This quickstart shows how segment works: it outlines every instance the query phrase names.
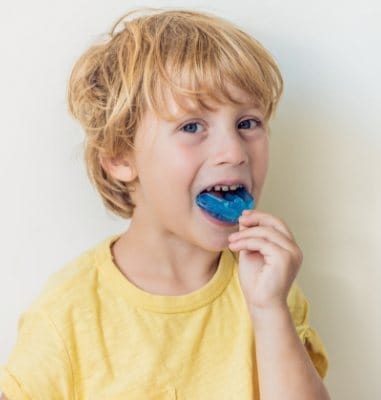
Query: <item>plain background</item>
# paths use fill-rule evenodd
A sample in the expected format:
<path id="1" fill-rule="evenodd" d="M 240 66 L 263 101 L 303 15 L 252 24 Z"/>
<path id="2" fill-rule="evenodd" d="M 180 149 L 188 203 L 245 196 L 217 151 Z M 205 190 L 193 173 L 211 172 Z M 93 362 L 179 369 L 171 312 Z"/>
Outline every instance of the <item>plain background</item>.
<path id="1" fill-rule="evenodd" d="M 19 315 L 39 292 L 49 276 L 69 261 L 108 236 L 125 230 L 129 223 L 106 211 L 97 193 L 87 179 L 82 158 L 82 143 L 84 136 L 79 126 L 66 112 L 66 83 L 73 64 L 84 50 L 109 30 L 118 17 L 135 6 L 191 8 L 215 13 L 233 21 L 252 34 L 268 48 L 278 62 L 285 81 L 285 92 L 272 125 L 269 173 L 259 208 L 283 219 L 291 229 L 304 253 L 304 262 L 297 278 L 311 304 L 310 319 L 324 341 L 330 357 L 330 367 L 326 382 L 333 400 L 380 400 L 381 276 L 381 140 L 380 136 L 381 8 L 378 0 L 349 1 L 327 0 L 316 2 L 302 0 L 242 1 L 217 1 L 206 7 L 203 1 L 115 1 L 109 0 L 23 1 L 1 2 L 1 99 L 1 144 L 0 148 L 1 218 L 0 363 L 5 362 L 15 342 Z"/>

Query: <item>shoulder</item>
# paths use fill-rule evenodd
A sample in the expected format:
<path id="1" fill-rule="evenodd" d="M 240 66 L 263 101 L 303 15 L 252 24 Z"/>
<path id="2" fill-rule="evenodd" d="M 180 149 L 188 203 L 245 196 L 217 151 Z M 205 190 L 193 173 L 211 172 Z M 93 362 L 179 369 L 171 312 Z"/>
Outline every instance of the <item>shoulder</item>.
<path id="1" fill-rule="evenodd" d="M 49 276 L 41 291 L 33 301 L 28 310 L 43 310 L 48 314 L 52 314 L 57 315 L 57 311 L 59 311 L 74 304 L 78 306 L 88 299 L 87 294 L 93 293 L 94 286 L 99 282 L 99 270 L 102 266 L 102 263 L 107 261 L 109 254 L 109 245 L 115 236 L 110 236 L 86 250 Z"/>

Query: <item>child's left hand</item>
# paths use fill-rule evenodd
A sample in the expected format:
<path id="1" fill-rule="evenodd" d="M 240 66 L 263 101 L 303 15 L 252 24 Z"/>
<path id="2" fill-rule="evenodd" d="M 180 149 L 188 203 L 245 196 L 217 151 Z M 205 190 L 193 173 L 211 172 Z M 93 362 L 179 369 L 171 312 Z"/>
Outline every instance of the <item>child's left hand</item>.
<path id="1" fill-rule="evenodd" d="M 239 231 L 229 235 L 229 248 L 233 251 L 239 251 L 239 277 L 242 289 L 251 311 L 278 308 L 287 306 L 287 295 L 302 263 L 303 257 L 302 252 L 296 243 L 292 234 L 283 222 L 272 216 L 256 210 L 245 210 L 239 220 Z"/>

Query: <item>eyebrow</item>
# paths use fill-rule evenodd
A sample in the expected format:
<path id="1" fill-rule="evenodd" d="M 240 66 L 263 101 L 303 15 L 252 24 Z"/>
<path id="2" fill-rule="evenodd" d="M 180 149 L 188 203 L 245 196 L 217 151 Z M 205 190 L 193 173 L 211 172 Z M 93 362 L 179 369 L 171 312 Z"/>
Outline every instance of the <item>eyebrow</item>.
<path id="1" fill-rule="evenodd" d="M 174 120 L 178 120 L 186 118 L 198 113 L 213 113 L 218 112 L 218 107 L 220 106 L 216 105 L 217 109 L 213 110 L 208 110 L 207 108 L 203 107 L 197 107 L 193 108 L 188 111 L 181 111 L 175 114 L 171 114 L 174 119 Z M 231 103 L 236 106 L 237 110 L 239 108 L 245 109 L 254 110 L 263 114 L 264 112 L 259 105 L 253 102 L 249 101 L 250 102 L 240 103 L 242 104 L 237 104 Z"/>

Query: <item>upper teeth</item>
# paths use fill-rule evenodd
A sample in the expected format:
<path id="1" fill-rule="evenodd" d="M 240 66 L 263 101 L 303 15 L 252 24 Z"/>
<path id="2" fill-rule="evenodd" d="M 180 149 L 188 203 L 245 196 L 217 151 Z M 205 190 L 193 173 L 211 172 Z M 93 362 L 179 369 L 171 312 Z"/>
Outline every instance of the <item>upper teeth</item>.
<path id="1" fill-rule="evenodd" d="M 206 189 L 208 191 L 214 190 L 215 191 L 224 191 L 235 190 L 244 186 L 241 184 L 237 184 L 239 185 L 219 185 L 211 186 Z"/>

